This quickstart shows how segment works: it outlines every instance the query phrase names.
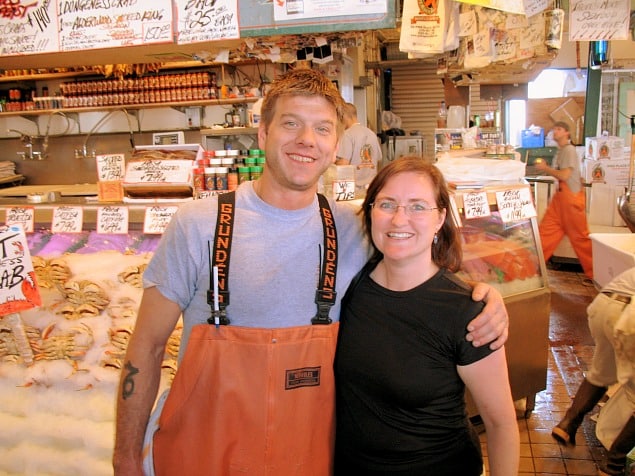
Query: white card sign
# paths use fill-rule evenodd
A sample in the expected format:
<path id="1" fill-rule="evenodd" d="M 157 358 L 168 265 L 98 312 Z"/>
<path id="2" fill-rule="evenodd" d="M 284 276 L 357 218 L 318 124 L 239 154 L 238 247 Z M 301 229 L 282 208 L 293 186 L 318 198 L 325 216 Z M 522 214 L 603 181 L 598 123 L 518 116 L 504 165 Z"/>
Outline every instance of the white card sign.
<path id="1" fill-rule="evenodd" d="M 612 40 L 622 40 L 629 39 L 630 5 L 630 0 L 613 0 L 609 1 L 599 0 L 570 0 L 569 7 L 569 38 L 570 42 L 579 41 Z"/>
<path id="2" fill-rule="evenodd" d="M 7 226 L 16 225 L 21 225 L 25 232 L 34 232 L 34 207 L 11 207 L 6 209 L 6 219 L 5 223 Z"/>
<path id="3" fill-rule="evenodd" d="M 44 53 L 58 52 L 59 48 L 56 20 L 56 2 L 49 0 L 17 1 L 3 2 L 0 11 L 0 56 L 5 56 Z"/>
<path id="4" fill-rule="evenodd" d="M 238 0 L 193 1 L 189 0 L 176 0 L 177 14 L 177 43 L 181 44 L 230 39 L 236 39 L 240 37 L 238 21 Z"/>
<path id="5" fill-rule="evenodd" d="M 332 190 L 333 196 L 336 201 L 341 201 L 354 200 L 355 196 L 355 181 L 337 180 L 332 182 Z"/>
<path id="6" fill-rule="evenodd" d="M 79 233 L 82 231 L 83 221 L 83 207 L 66 206 L 54 207 L 51 228 L 52 233 Z"/>
<path id="7" fill-rule="evenodd" d="M 124 154 L 112 154 L 108 155 L 98 155 L 96 158 L 98 181 L 114 181 L 123 180 L 125 171 L 125 161 Z"/>
<path id="8" fill-rule="evenodd" d="M 97 221 L 97 232 L 104 234 L 124 234 L 128 233 L 128 207 L 110 206 L 112 207 L 102 207 L 98 208 Z"/>
<path id="9" fill-rule="evenodd" d="M 153 160 L 129 162 L 126 168 L 125 182 L 138 184 L 143 183 L 189 183 L 192 167 L 192 160 L 176 160 Z"/>
<path id="10" fill-rule="evenodd" d="M 357 15 L 383 13 L 387 13 L 387 2 L 384 0 L 366 0 L 362 1 L 354 0 L 277 0 L 272 3 L 274 11 L 274 17 L 275 21 L 295 20 L 309 18 L 319 18 L 332 16 Z"/>
<path id="11" fill-rule="evenodd" d="M 172 0 L 126 0 L 128 1 L 59 2 L 60 7 L 58 13 L 57 21 L 59 30 L 59 45 L 60 51 L 68 51 L 150 44 L 173 42 L 172 21 Z"/>
<path id="12" fill-rule="evenodd" d="M 160 206 L 154 206 L 152 207 L 147 207 L 145 211 L 143 231 L 146 234 L 162 234 L 165 230 L 178 208 L 177 206 L 162 207 Z"/>
<path id="13" fill-rule="evenodd" d="M 464 214 L 466 219 L 470 219 L 490 216 L 491 214 L 486 192 L 478 192 L 474 193 L 463 193 Z"/>
<path id="14" fill-rule="evenodd" d="M 2 245 L 0 249 L 0 290 L 0 316 L 6 316 L 41 305 L 41 300 L 26 237 L 23 228 L 17 224 L 0 228 L 0 241 Z M 14 333 L 16 342 L 19 337 Z"/>
<path id="15" fill-rule="evenodd" d="M 498 208 L 502 221 L 506 223 L 523 220 L 536 216 L 536 212 L 530 190 L 529 188 L 518 188 L 506 190 L 501 192 L 496 192 L 496 199 Z"/>

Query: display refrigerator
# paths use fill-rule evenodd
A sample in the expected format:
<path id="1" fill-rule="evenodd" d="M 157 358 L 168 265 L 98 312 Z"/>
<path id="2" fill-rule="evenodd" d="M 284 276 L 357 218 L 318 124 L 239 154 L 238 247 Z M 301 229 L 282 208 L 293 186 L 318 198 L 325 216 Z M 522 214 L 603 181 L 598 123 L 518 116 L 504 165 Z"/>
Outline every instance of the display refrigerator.
<path id="1" fill-rule="evenodd" d="M 550 293 L 547 274 L 539 237 L 537 220 L 530 185 L 524 182 L 504 183 L 493 182 L 489 184 L 467 184 L 465 189 L 459 183 L 453 191 L 454 212 L 460 225 L 463 258 L 459 275 L 467 281 L 489 283 L 503 295 L 509 317 L 509 337 L 505 345 L 512 393 L 515 401 L 525 400 L 525 412 L 528 416 L 534 408 L 535 395 L 546 388 L 549 340 Z M 471 404 L 470 413 L 474 411 Z"/>

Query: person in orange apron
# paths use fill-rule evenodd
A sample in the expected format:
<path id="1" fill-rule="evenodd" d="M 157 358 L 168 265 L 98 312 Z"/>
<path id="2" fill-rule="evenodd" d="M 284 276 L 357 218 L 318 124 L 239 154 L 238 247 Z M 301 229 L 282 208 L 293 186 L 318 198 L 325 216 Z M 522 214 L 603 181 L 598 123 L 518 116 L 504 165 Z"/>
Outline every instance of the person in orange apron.
<path id="1" fill-rule="evenodd" d="M 367 260 L 369 250 L 362 234 L 357 208 L 346 203 L 329 203 L 316 193 L 319 176 L 335 161 L 338 141 L 343 129 L 341 95 L 330 80 L 315 70 L 294 69 L 274 82 L 264 102 L 258 135 L 260 148 L 266 150 L 267 162 L 260 180 L 242 183 L 233 195 L 185 202 L 173 217 L 144 274 L 144 293 L 123 366 L 117 404 L 117 420 L 113 465 L 116 475 L 170 474 L 327 475 L 331 473 L 334 426 L 334 388 L 333 365 L 341 298 L 352 278 Z M 508 319 L 500 293 L 482 284 L 473 297 L 479 301 L 486 295 L 488 303 L 468 335 L 478 346 L 496 339 L 494 347 L 506 341 Z M 169 391 L 161 396 L 153 410 L 161 382 L 160 369 L 166 342 L 182 314 L 183 324 L 178 370 Z"/>
<path id="2" fill-rule="evenodd" d="M 593 280 L 592 244 L 589 234 L 586 213 L 586 199 L 584 190 L 582 186 L 580 171 L 580 163 L 575 148 L 570 142 L 570 132 L 569 125 L 564 122 L 556 122 L 553 129 L 553 138 L 558 144 L 559 149 L 554 159 L 556 167 L 550 167 L 547 163 L 542 161 L 535 164 L 536 168 L 558 179 L 558 189 L 554 195 L 539 225 L 539 230 L 544 258 L 548 262 L 564 235 L 568 237 L 586 276 Z"/>

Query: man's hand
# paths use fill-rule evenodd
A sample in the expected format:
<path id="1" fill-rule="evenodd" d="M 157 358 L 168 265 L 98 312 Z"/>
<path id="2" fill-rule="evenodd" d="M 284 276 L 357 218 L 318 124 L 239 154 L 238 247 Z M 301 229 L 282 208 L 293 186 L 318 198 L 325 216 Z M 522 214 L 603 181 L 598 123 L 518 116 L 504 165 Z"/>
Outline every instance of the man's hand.
<path id="1" fill-rule="evenodd" d="M 489 285 L 482 283 L 473 283 L 474 287 L 472 297 L 476 301 L 485 301 L 485 306 L 481 313 L 472 320 L 468 325 L 468 332 L 466 339 L 472 342 L 474 346 L 478 347 L 491 342 L 490 347 L 493 351 L 504 345 L 508 337 L 509 318 L 507 312 L 502 296 L 496 289 Z"/>

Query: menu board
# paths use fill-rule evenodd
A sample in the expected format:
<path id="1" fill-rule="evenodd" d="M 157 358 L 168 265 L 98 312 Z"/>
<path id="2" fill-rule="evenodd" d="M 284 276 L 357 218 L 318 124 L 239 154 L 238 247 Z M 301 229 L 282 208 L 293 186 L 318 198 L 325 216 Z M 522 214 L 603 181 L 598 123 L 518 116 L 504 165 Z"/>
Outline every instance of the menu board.
<path id="1" fill-rule="evenodd" d="M 223 0 L 194 2 L 190 0 L 176 0 L 177 16 L 177 43 L 181 44 L 230 39 L 240 38 L 238 22 L 238 0 Z"/>
<path id="2" fill-rule="evenodd" d="M 277 2 L 275 8 L 278 13 L 274 19 L 274 1 L 202 0 L 12 0 L 3 2 L 0 11 L 0 56 L 11 56 L 169 43 L 183 44 L 234 39 L 257 36 L 391 28 L 396 25 L 395 3 L 387 0 L 336 0 L 332 1 L 282 0 Z"/>
<path id="3" fill-rule="evenodd" d="M 67 51 L 172 42 L 172 0 L 140 0 L 79 2 L 72 0 L 63 0 L 59 2 L 58 21 L 60 51 Z"/>
<path id="4" fill-rule="evenodd" d="M 4 2 L 0 11 L 0 56 L 8 56 L 20 54 L 26 54 L 47 53 L 59 51 L 58 39 L 56 25 L 56 2 L 49 0 L 38 1 L 28 0 L 18 0 L 10 2 Z"/>

